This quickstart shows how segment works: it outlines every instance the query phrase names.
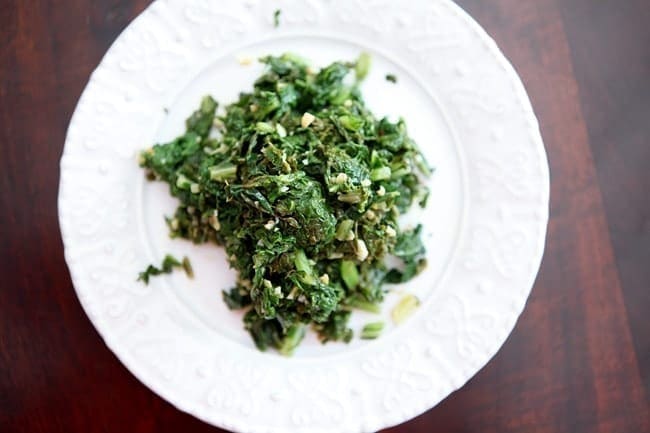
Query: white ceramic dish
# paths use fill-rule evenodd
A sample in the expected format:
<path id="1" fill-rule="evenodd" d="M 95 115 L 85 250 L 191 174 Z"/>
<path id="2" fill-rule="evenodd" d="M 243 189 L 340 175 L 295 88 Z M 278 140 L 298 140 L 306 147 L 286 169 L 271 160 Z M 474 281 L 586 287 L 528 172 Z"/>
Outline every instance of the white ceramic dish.
<path id="1" fill-rule="evenodd" d="M 498 350 L 514 326 L 531 290 L 542 256 L 548 216 L 549 174 L 544 148 L 532 108 L 519 78 L 491 39 L 466 13 L 449 0 L 399 2 L 392 0 L 295 0 L 261 1 L 160 0 L 151 5 L 118 38 L 92 76 L 71 122 L 61 163 L 59 212 L 67 262 L 82 306 L 110 348 L 136 377 L 175 406 L 219 427 L 243 432 L 370 432 L 403 422 L 429 409 L 472 377 Z M 220 294 L 234 279 L 221 249 L 168 239 L 163 217 L 176 207 L 165 185 L 146 182 L 134 156 L 151 143 L 168 140 L 182 131 L 183 121 L 204 94 L 210 93 L 223 103 L 233 101 L 240 90 L 249 89 L 261 66 L 242 66 L 237 58 L 294 51 L 320 66 L 335 60 L 354 60 L 362 50 L 373 54 L 373 70 L 363 86 L 364 97 L 377 115 L 405 116 L 410 132 L 437 170 L 432 180 L 432 195 L 426 211 L 410 216 L 425 224 L 430 267 L 408 287 L 424 304 L 403 326 L 390 328 L 379 340 L 321 346 L 312 335 L 291 359 L 257 351 L 242 326 L 241 316 L 226 309 Z M 180 274 L 153 280 L 149 287 L 135 281 L 138 272 L 151 262 L 159 262 L 167 252 L 191 257 L 197 277 L 192 282 Z M 386 314 L 400 295 L 393 292 L 383 306 Z M 273 10 L 281 9 L 280 28 L 273 28 Z M 357 328 L 369 318 L 359 312 L 352 321 Z M 398 85 L 385 82 L 386 72 L 398 75 Z"/>

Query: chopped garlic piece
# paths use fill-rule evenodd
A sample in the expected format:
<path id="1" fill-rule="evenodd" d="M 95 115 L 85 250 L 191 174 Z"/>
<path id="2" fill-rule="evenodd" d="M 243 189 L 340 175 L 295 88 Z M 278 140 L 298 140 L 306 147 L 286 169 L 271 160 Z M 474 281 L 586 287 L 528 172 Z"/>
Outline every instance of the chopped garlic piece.
<path id="1" fill-rule="evenodd" d="M 220 223 L 218 219 L 218 210 L 214 209 L 213 214 L 208 217 L 208 222 L 215 231 L 220 231 L 221 225 L 220 227 Z"/>
<path id="2" fill-rule="evenodd" d="M 339 173 L 335 179 L 335 183 L 337 184 L 341 184 L 345 183 L 348 179 L 348 177 L 346 173 Z"/>
<path id="3" fill-rule="evenodd" d="M 301 120 L 301 127 L 306 128 L 314 122 L 316 118 L 314 115 L 308 112 L 305 112 L 302 117 Z"/>
<path id="4" fill-rule="evenodd" d="M 237 59 L 240 65 L 245 66 L 251 65 L 253 63 L 253 59 L 249 56 L 247 56 L 240 55 Z"/>
<path id="5" fill-rule="evenodd" d="M 355 248 L 356 256 L 359 261 L 365 261 L 367 258 L 369 254 L 366 244 L 362 239 L 357 239 L 355 244 Z"/>

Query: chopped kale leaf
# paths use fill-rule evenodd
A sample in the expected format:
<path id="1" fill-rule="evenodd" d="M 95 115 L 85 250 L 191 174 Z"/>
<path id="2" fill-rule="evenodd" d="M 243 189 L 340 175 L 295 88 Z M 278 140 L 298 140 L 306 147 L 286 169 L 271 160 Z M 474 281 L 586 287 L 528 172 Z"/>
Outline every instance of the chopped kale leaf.
<path id="1" fill-rule="evenodd" d="M 148 284 L 151 277 L 163 274 L 168 274 L 172 273 L 174 269 L 178 268 L 183 269 L 190 278 L 193 278 L 193 271 L 189 259 L 186 257 L 183 258 L 182 262 L 170 255 L 166 255 L 164 258 L 160 268 L 153 265 L 148 266 L 145 271 L 139 273 L 137 281 L 141 281 L 145 284 Z"/>

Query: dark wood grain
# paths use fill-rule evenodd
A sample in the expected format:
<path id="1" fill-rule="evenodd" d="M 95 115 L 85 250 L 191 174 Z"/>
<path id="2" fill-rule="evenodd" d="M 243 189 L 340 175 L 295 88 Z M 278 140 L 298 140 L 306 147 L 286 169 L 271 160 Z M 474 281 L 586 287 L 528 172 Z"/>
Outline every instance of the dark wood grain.
<path id="1" fill-rule="evenodd" d="M 561 11 L 565 20 L 577 23 L 565 29 L 571 46 L 575 75 L 579 87 L 584 115 L 605 208 L 630 325 L 646 395 L 650 398 L 650 343 L 648 315 L 650 304 L 650 244 L 650 178 L 648 166 L 650 159 L 650 135 L 647 130 L 650 119 L 650 34 L 647 27 L 650 22 L 650 3 L 643 0 L 620 2 L 594 2 L 590 0 L 574 0 L 561 3 Z"/>
<path id="2" fill-rule="evenodd" d="M 497 356 L 470 382 L 431 411 L 387 432 L 530 433 L 650 433 L 650 329 L 647 318 L 650 307 L 650 104 L 650 6 L 646 0 L 604 1 L 584 0 L 458 0 L 494 37 L 522 76 L 539 119 L 552 171 L 551 210 L 547 249 L 541 271 L 527 307 L 512 335 Z M 8 0 L 0 8 L 0 275 L 0 432 L 219 432 L 170 406 L 137 381 L 107 349 L 84 314 L 74 294 L 64 262 L 56 214 L 59 159 L 69 118 L 89 75 L 115 37 L 150 2 L 67 0 L 63 8 L 58 2 Z"/>

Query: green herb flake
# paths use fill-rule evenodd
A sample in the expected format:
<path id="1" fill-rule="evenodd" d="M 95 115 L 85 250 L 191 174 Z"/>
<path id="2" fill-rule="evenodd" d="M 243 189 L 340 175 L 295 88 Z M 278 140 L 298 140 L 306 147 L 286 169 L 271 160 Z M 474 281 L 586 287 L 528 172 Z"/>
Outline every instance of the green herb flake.
<path id="1" fill-rule="evenodd" d="M 149 178 L 167 182 L 170 192 L 180 203 L 174 214 L 166 218 L 171 236 L 199 244 L 211 243 L 223 246 L 230 266 L 238 273 L 237 283 L 222 295 L 229 308 L 245 310 L 244 325 L 259 350 L 273 349 L 289 357 L 311 327 L 323 342 L 336 341 L 348 342 L 354 335 L 348 324 L 353 309 L 379 313 L 386 291 L 385 283 L 400 284 L 408 281 L 425 267 L 425 251 L 421 241 L 422 228 L 402 229 L 397 218 L 428 199 L 428 189 L 422 180 L 432 173 L 414 141 L 409 137 L 405 122 L 378 118 L 366 107 L 358 84 L 370 71 L 370 55 L 363 53 L 356 62 L 335 62 L 317 71 L 294 53 L 261 58 L 266 68 L 252 87 L 217 115 L 217 102 L 207 95 L 186 122 L 186 133 L 169 142 L 158 144 L 140 154 L 140 163 Z M 140 275 L 141 280 L 182 267 L 189 276 L 193 275 L 190 264 L 170 259 L 159 268 L 152 266 Z M 410 300 L 392 318 L 398 322 L 413 307 Z M 360 336 L 368 338 L 381 332 L 376 326 Z M 395 257 L 400 264 L 394 267 L 387 265 L 387 257 Z"/>
<path id="2" fill-rule="evenodd" d="M 191 263 L 187 257 L 184 257 L 181 263 L 182 267 L 188 278 L 192 279 L 194 278 L 194 274 L 193 269 Z"/>
<path id="3" fill-rule="evenodd" d="M 396 84 L 398 80 L 396 75 L 391 73 L 390 73 L 385 76 L 386 81 L 388 81 L 394 84 Z"/>
<path id="4" fill-rule="evenodd" d="M 280 23 L 280 19 L 282 11 L 280 9 L 276 9 L 274 12 L 273 17 L 273 23 L 275 28 L 279 27 Z"/>
<path id="5" fill-rule="evenodd" d="M 137 281 L 142 281 L 143 283 L 148 285 L 149 281 L 152 276 L 157 276 L 163 274 L 171 274 L 175 268 L 183 268 L 189 277 L 192 278 L 193 276 L 191 265 L 188 258 L 184 257 L 181 263 L 174 257 L 170 255 L 166 255 L 163 260 L 161 266 L 157 267 L 153 265 L 148 266 L 145 271 L 139 273 Z"/>

